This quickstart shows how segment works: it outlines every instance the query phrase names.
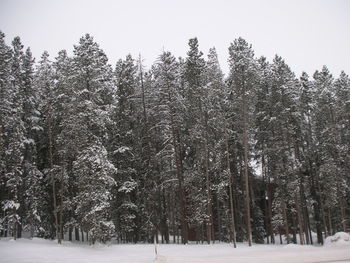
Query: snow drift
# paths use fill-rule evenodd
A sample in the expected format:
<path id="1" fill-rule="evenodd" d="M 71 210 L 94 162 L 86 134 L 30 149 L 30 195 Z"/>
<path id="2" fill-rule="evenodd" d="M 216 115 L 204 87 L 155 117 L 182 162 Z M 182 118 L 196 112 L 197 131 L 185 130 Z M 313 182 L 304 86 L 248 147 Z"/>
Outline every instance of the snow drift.
<path id="1" fill-rule="evenodd" d="M 325 240 L 325 246 L 337 246 L 350 245 L 350 234 L 349 234 L 345 232 L 338 232 L 332 236 L 327 237 Z"/>

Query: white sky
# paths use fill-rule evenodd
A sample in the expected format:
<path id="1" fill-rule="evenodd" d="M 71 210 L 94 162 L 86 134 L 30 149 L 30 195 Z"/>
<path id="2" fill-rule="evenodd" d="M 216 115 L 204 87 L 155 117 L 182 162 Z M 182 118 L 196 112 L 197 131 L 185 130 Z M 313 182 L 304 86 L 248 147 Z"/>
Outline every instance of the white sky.
<path id="1" fill-rule="evenodd" d="M 136 58 L 140 52 L 148 67 L 155 61 L 163 49 L 171 51 L 175 56 L 186 56 L 189 38 L 198 37 L 201 51 L 206 55 L 210 47 L 216 47 L 223 72 L 228 72 L 227 58 L 229 45 L 236 38 L 241 36 L 251 43 L 257 56 L 264 55 L 271 61 L 275 54 L 282 56 L 298 76 L 304 70 L 311 75 L 325 64 L 337 78 L 342 69 L 350 75 L 350 0 L 202 0 L 89 0 L 0 0 L 0 30 L 5 33 L 8 45 L 16 35 L 20 36 L 25 46 L 30 46 L 37 61 L 44 50 L 49 51 L 52 60 L 60 49 L 65 49 L 71 54 L 73 47 L 84 33 L 90 33 L 106 53 L 113 67 L 116 61 L 130 53 Z"/>

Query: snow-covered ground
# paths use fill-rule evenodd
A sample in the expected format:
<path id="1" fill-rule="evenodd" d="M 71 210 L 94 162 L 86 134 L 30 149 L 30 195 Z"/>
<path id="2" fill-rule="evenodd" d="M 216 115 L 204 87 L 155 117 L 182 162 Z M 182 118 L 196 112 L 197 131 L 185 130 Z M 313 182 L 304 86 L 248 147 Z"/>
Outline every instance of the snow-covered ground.
<path id="1" fill-rule="evenodd" d="M 211 245 L 178 245 L 174 244 L 168 245 L 158 245 L 159 258 L 155 260 L 154 246 L 149 244 L 129 245 L 98 245 L 92 246 L 76 243 L 65 242 L 61 245 L 51 241 L 35 238 L 33 240 L 25 239 L 16 240 L 4 239 L 0 239 L 0 263 L 66 263 L 149 263 L 156 262 L 179 263 L 224 263 L 228 262 L 237 263 L 298 263 L 335 262 L 350 263 L 350 245 L 343 242 L 337 245 L 327 246 L 277 245 L 256 245 L 249 247 L 245 244 L 238 244 L 238 248 L 234 249 L 231 244 L 219 243 Z"/>

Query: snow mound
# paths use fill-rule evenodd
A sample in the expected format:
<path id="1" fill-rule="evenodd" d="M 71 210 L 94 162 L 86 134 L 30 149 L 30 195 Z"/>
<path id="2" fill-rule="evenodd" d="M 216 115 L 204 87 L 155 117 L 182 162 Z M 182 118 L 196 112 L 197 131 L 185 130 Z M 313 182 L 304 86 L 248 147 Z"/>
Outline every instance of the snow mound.
<path id="1" fill-rule="evenodd" d="M 284 245 L 283 248 L 302 248 L 304 247 L 298 244 L 290 243 L 291 244 Z"/>
<path id="2" fill-rule="evenodd" d="M 161 255 L 157 255 L 156 260 L 155 258 L 154 263 L 166 263 L 167 262 L 166 257 Z"/>
<path id="3" fill-rule="evenodd" d="M 344 232 L 337 232 L 335 235 L 327 237 L 325 240 L 325 246 L 329 246 L 346 245 L 350 245 L 350 236 L 348 233 Z"/>

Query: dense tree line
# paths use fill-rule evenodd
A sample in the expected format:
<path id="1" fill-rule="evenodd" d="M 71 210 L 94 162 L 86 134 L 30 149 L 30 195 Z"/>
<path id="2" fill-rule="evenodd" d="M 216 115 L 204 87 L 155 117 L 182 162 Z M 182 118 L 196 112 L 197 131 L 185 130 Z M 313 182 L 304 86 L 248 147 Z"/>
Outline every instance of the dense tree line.
<path id="1" fill-rule="evenodd" d="M 286 234 L 286 241 L 304 244 L 322 243 L 324 237 L 339 231 L 349 231 L 350 175 L 350 79 L 343 71 L 336 80 L 325 66 L 311 78 L 304 72 L 298 79 L 282 58 L 277 55 L 270 63 L 264 57 L 256 58 L 251 45 L 239 37 L 229 47 L 229 74 L 225 77 L 220 68 L 215 48 L 210 49 L 206 58 L 201 51 L 196 37 L 189 40 L 189 49 L 185 58 L 176 58 L 168 51 L 163 52 L 149 70 L 144 69 L 142 58 L 127 57 L 119 60 L 114 69 L 109 65 L 107 57 L 90 35 L 83 36 L 74 48 L 74 55 L 69 57 L 64 49 L 52 61 L 46 51 L 36 64 L 29 48 L 25 49 L 17 36 L 9 47 L 5 42 L 5 35 L 0 33 L 0 235 L 21 238 L 25 230 L 32 237 L 57 238 L 60 243 L 65 233 L 71 239 L 92 242 L 105 242 L 113 238 L 120 242 L 152 242 L 154 237 L 160 242 L 217 241 L 241 241 L 274 243 L 276 238 Z M 312 232 L 318 233 L 316 241 Z"/>

